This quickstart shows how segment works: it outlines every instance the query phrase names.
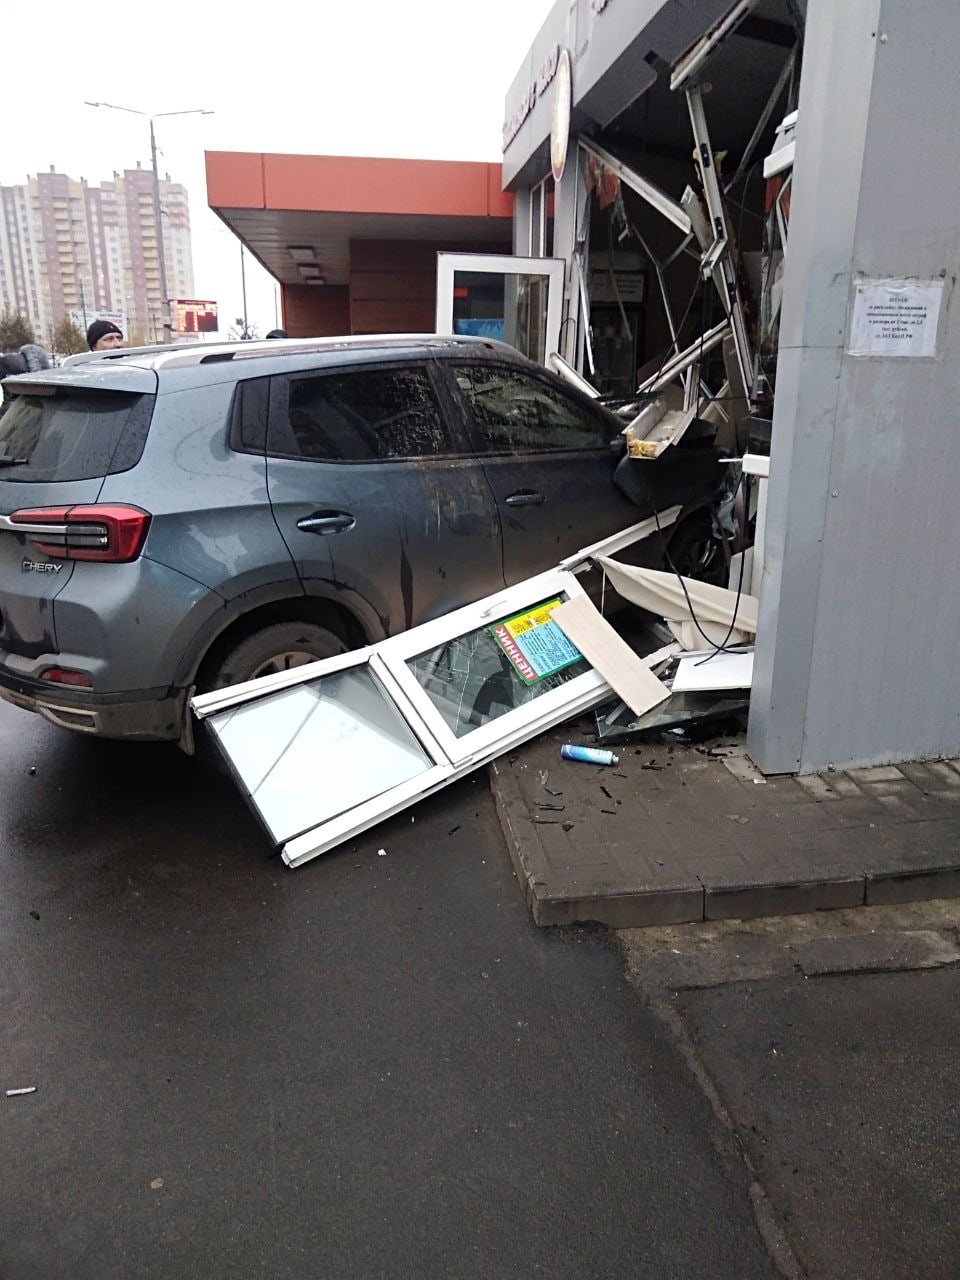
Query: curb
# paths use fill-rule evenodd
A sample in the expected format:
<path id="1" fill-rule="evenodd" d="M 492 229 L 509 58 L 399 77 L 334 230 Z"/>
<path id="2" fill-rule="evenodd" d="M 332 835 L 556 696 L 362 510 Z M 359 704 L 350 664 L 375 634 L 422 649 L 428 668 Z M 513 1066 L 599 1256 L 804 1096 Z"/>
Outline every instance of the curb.
<path id="1" fill-rule="evenodd" d="M 578 865 L 576 846 L 562 868 L 549 860 L 521 788 L 514 758 L 495 760 L 488 769 L 497 814 L 518 882 L 533 919 L 538 926 L 557 926 L 596 922 L 612 928 L 636 928 L 710 920 L 743 919 L 960 896 L 960 810 L 954 850 L 928 848 L 910 865 L 893 865 L 881 856 L 873 868 L 864 865 L 864 855 L 838 849 L 838 859 L 820 875 L 792 877 L 773 861 L 768 875 L 758 868 L 756 876 L 734 883 L 712 876 L 705 867 L 703 875 L 664 870 L 648 883 L 640 877 L 615 876 L 590 864 Z M 940 824 L 919 822 L 915 824 L 918 845 L 924 842 L 922 829 Z M 876 781 L 872 776 L 856 779 L 857 789 Z M 816 787 L 816 780 L 800 780 L 808 788 Z M 842 845 L 844 833 L 837 831 L 838 845 Z M 900 786 L 908 780 L 899 774 Z"/>

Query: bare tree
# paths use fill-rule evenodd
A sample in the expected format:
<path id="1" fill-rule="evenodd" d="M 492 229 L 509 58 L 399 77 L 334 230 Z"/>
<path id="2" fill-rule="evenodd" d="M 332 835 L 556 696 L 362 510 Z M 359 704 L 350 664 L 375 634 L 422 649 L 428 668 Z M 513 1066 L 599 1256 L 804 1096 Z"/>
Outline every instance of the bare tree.
<path id="1" fill-rule="evenodd" d="M 63 316 L 52 333 L 52 350 L 56 355 L 64 356 L 86 351 L 87 345 L 84 334 L 76 324 L 67 316 Z"/>
<path id="2" fill-rule="evenodd" d="M 21 312 L 12 312 L 5 310 L 0 317 L 0 352 L 6 352 L 15 351 L 25 344 L 34 343 L 36 339 L 32 328 L 27 318 Z"/>
<path id="3" fill-rule="evenodd" d="M 228 339 L 232 341 L 237 341 L 256 340 L 260 338 L 258 327 L 255 323 L 244 324 L 243 317 L 238 317 L 234 325 L 228 332 Z"/>

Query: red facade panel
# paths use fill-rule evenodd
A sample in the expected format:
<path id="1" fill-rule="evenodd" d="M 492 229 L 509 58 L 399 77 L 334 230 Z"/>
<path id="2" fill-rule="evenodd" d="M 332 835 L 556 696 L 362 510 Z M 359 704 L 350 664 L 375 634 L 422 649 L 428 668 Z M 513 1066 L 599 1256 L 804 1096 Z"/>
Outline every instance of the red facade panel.
<path id="1" fill-rule="evenodd" d="M 488 164 L 482 163 L 400 160 L 353 157 L 304 156 L 265 154 L 263 160 L 265 201 L 268 208 L 344 212 L 486 216 L 488 212 Z"/>
<path id="2" fill-rule="evenodd" d="M 350 307 L 351 330 L 354 334 L 387 333 L 432 333 L 435 328 L 435 304 L 433 300 L 382 300 L 360 301 L 353 299 Z"/>
<path id="3" fill-rule="evenodd" d="M 205 152 L 208 206 L 215 209 L 240 208 L 264 208 L 263 157 L 258 153 Z"/>
<path id="4" fill-rule="evenodd" d="M 317 337 L 338 336 L 350 333 L 350 311 L 348 293 L 346 286 L 327 286 L 281 285 L 283 326 L 291 337 Z"/>

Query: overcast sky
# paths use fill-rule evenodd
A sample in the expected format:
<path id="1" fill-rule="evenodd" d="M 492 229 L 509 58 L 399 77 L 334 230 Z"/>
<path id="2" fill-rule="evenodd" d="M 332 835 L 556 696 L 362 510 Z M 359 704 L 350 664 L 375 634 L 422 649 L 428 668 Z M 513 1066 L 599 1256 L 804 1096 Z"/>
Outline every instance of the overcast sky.
<path id="1" fill-rule="evenodd" d="M 499 161 L 504 96 L 550 7 L 551 0 L 318 0 L 308 3 L 203 0 L 199 3 L 99 5 L 53 0 L 34 10 L 19 0 L 0 0 L 4 49 L 1 76 L 5 118 L 0 153 L 0 182 L 8 186 L 50 166 L 97 184 L 117 170 L 150 164 L 148 124 L 138 116 L 84 106 L 86 98 L 157 113 L 203 106 L 217 114 L 156 121 L 161 170 L 189 188 L 196 296 L 218 300 L 223 332 L 241 312 L 239 242 L 206 207 L 203 150 L 235 150 Z M 274 282 L 248 255 L 248 314 L 262 333 L 274 326 Z"/>

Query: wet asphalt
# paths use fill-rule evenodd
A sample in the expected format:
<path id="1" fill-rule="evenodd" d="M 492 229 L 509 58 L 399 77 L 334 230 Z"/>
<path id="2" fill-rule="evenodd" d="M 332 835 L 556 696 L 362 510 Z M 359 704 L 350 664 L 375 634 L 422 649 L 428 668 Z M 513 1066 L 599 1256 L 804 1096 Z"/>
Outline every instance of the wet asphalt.
<path id="1" fill-rule="evenodd" d="M 6 1280 L 262 1277 L 653 1278 L 660 1280 L 750 1280 L 775 1276 L 753 1222 L 743 1166 L 731 1155 L 666 1032 L 626 983 L 616 948 L 600 930 L 539 931 L 530 924 L 500 834 L 483 773 L 295 872 L 282 867 L 232 784 L 168 748 L 88 741 L 0 703 L 0 1159 L 0 1275 Z M 1 1091 L 29 1085 L 36 1093 L 6 1099 Z"/>
<path id="2" fill-rule="evenodd" d="M 957 1098 L 957 1047 L 960 1042 L 960 968 L 939 970 L 831 975 L 809 981 L 801 978 L 745 982 L 680 994 L 679 1011 L 742 1136 L 753 1163 L 806 1275 L 815 1280 L 954 1280 L 960 1275 L 960 1217 L 956 1197 L 960 1179 L 960 1105 Z"/>

